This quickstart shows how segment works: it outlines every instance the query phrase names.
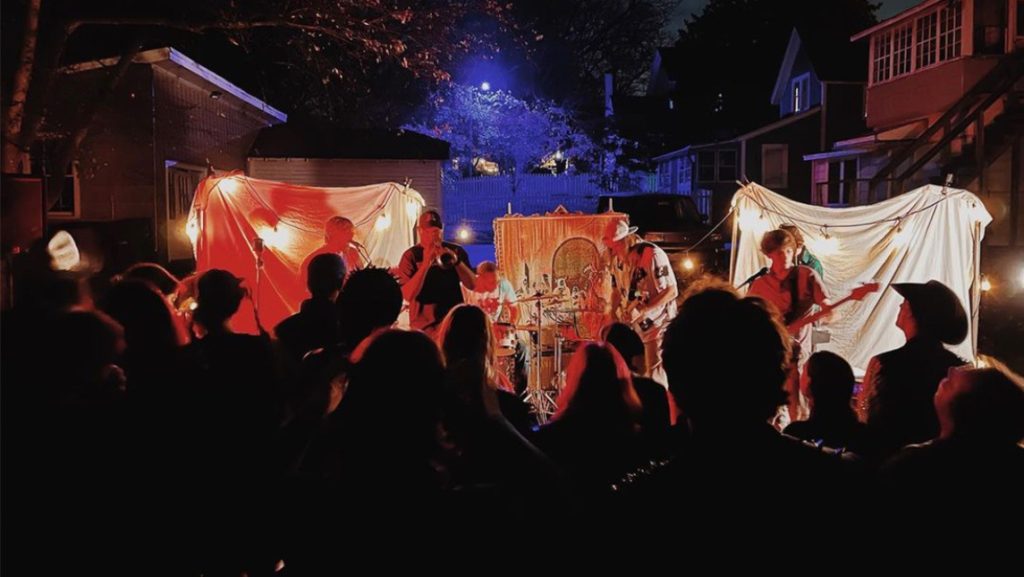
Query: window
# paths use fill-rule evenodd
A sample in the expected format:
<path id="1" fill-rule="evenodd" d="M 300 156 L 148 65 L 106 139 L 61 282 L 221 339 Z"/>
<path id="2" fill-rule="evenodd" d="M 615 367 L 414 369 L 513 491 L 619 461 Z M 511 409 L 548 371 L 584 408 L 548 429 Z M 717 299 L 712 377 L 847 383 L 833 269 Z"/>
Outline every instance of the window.
<path id="1" fill-rule="evenodd" d="M 736 180 L 737 174 L 736 152 L 724 150 L 718 152 L 718 179 L 721 183 Z"/>
<path id="2" fill-rule="evenodd" d="M 56 203 L 47 212 L 48 217 L 63 218 L 80 218 L 80 192 L 79 173 L 77 163 L 73 162 L 63 178 L 57 185 L 61 187 Z M 45 150 L 40 150 L 30 155 L 31 161 L 31 174 L 43 177 L 43 190 L 45 195 L 48 187 L 55 185 L 47 177 L 49 168 L 46 164 L 47 153 L 52 152 L 55 147 L 49 142 L 45 145 Z"/>
<path id="3" fill-rule="evenodd" d="M 807 110 L 810 106 L 810 75 L 806 73 L 792 79 L 792 109 L 793 113 Z"/>
<path id="4" fill-rule="evenodd" d="M 762 147 L 762 164 L 761 168 L 763 184 L 767 187 L 787 188 L 788 184 L 788 145 L 784 144 L 764 144 Z"/>
<path id="5" fill-rule="evenodd" d="M 698 176 L 697 180 L 700 182 L 713 182 L 716 178 L 716 153 L 713 151 L 703 151 L 698 153 Z"/>
<path id="6" fill-rule="evenodd" d="M 168 260 L 181 260 L 193 258 L 193 246 L 186 229 L 188 215 L 191 208 L 196 189 L 206 174 L 206 170 L 201 167 L 189 165 L 166 159 L 165 163 L 166 181 L 166 218 L 167 256 Z"/>
<path id="7" fill-rule="evenodd" d="M 895 30 L 895 38 L 893 72 L 894 77 L 908 74 L 911 70 L 912 62 L 911 58 L 913 34 L 913 23 L 909 23 L 903 27 Z"/>
<path id="8" fill-rule="evenodd" d="M 887 31 L 877 35 L 874 40 L 874 61 L 873 65 L 874 73 L 873 78 L 874 84 L 888 80 L 891 74 L 892 31 Z"/>
<path id="9" fill-rule="evenodd" d="M 937 13 L 931 13 L 917 19 L 916 66 L 918 69 L 932 65 L 936 62 Z"/>
<path id="10" fill-rule="evenodd" d="M 689 156 L 682 156 L 677 161 L 677 183 L 681 188 L 689 185 L 691 177 L 691 161 Z"/>
<path id="11" fill-rule="evenodd" d="M 1016 36 L 1020 38 L 1024 37 L 1024 0 L 1018 0 L 1016 4 Z"/>
<path id="12" fill-rule="evenodd" d="M 671 161 L 663 161 L 658 166 L 658 182 L 659 188 L 667 190 L 671 184 Z"/>
<path id="13" fill-rule="evenodd" d="M 961 38 L 962 10 L 961 5 L 958 3 L 943 9 L 939 13 L 939 42 L 938 57 L 939 61 L 944 61 L 959 57 L 961 52 Z"/>

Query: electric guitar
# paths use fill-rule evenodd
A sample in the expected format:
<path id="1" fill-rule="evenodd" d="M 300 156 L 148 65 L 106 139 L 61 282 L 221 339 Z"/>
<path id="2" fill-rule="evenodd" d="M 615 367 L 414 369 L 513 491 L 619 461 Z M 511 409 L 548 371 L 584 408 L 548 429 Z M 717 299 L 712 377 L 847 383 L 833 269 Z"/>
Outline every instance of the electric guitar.
<path id="1" fill-rule="evenodd" d="M 879 290 L 879 283 L 875 282 L 861 284 L 862 285 L 853 289 L 850 294 L 836 302 L 828 305 L 822 306 L 820 311 L 800 318 L 787 325 L 787 332 L 792 336 L 797 336 L 802 328 L 826 316 L 841 305 L 854 300 L 859 301 L 869 294 Z"/>

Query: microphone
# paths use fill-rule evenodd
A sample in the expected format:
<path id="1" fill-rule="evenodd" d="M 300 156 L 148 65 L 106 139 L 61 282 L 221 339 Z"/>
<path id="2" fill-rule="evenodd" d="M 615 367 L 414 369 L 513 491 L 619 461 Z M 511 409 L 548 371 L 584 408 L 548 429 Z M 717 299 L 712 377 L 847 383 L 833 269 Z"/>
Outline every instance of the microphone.
<path id="1" fill-rule="evenodd" d="M 357 250 L 361 257 L 365 262 L 368 267 L 371 261 L 369 254 L 365 246 L 358 242 L 354 240 L 349 241 L 349 245 Z"/>
<path id="2" fill-rule="evenodd" d="M 742 288 L 750 284 L 760 277 L 765 275 L 769 273 L 769 267 L 764 267 L 756 273 L 751 276 L 738 287 L 736 288 Z"/>

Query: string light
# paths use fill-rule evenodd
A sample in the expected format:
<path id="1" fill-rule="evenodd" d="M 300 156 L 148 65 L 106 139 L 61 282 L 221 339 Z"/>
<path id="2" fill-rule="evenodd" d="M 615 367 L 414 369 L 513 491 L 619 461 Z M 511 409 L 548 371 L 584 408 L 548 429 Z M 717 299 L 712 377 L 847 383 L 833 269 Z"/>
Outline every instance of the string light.
<path id="1" fill-rule="evenodd" d="M 894 227 L 893 245 L 900 248 L 907 246 L 909 242 L 909 235 L 905 228 L 902 225 L 902 217 L 897 217 L 895 221 Z"/>
<path id="2" fill-rule="evenodd" d="M 185 233 L 191 244 L 194 248 L 196 246 L 199 234 L 199 228 L 197 219 L 189 219 L 185 227 Z"/>
<path id="3" fill-rule="evenodd" d="M 683 268 L 688 271 L 694 270 L 695 264 L 692 258 L 687 254 L 683 260 Z"/>
<path id="4" fill-rule="evenodd" d="M 759 214 L 749 209 L 740 210 L 739 219 L 739 225 L 742 232 L 758 236 L 762 235 L 770 229 L 770 225 L 763 211 Z"/>
<path id="5" fill-rule="evenodd" d="M 809 235 L 805 238 L 805 243 L 813 254 L 820 256 L 829 256 L 837 254 L 840 251 L 841 245 L 840 239 L 831 235 L 828 230 L 828 225 L 823 225 L 819 227 L 820 237 Z"/>
<path id="6" fill-rule="evenodd" d="M 463 226 L 458 229 L 457 234 L 457 238 L 461 241 L 466 241 L 470 239 L 471 235 L 471 231 L 468 226 Z"/>
<path id="7" fill-rule="evenodd" d="M 413 199 L 408 199 L 406 202 L 406 211 L 408 218 L 412 221 L 417 220 L 420 214 L 420 203 Z"/>
<path id="8" fill-rule="evenodd" d="M 242 189 L 243 185 L 234 177 L 224 177 L 218 182 L 217 187 L 223 193 L 230 196 L 238 193 Z"/>
<path id="9" fill-rule="evenodd" d="M 390 216 L 386 213 L 381 213 L 378 217 L 374 225 L 374 229 L 379 232 L 386 230 L 391 227 L 391 220 Z"/>
<path id="10" fill-rule="evenodd" d="M 980 290 L 983 292 L 988 292 L 992 290 L 992 283 L 986 275 L 982 275 L 981 277 Z"/>

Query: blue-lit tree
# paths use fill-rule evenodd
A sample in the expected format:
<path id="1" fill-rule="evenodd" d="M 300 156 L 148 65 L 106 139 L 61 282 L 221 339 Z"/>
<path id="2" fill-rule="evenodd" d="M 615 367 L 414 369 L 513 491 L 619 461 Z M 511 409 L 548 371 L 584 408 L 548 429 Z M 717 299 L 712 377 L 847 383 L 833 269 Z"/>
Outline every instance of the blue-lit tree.
<path id="1" fill-rule="evenodd" d="M 474 171 L 474 160 L 482 158 L 497 164 L 499 171 L 512 179 L 513 191 L 517 188 L 519 176 L 538 170 L 542 163 L 556 170 L 574 170 L 589 168 L 600 153 L 600 147 L 576 125 L 569 111 L 543 99 L 522 100 L 505 91 L 480 89 L 473 86 L 451 84 L 434 92 L 428 102 L 405 128 L 442 138 L 450 143 L 453 161 L 449 176 L 463 176 Z"/>

